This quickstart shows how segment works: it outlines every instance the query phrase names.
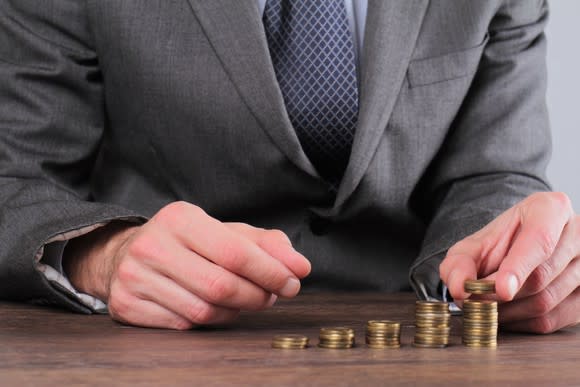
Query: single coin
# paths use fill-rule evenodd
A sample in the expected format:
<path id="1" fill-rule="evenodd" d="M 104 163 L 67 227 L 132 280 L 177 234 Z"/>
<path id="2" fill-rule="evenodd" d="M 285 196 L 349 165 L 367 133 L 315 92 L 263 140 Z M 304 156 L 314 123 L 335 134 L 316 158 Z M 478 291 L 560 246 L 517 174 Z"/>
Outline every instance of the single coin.
<path id="1" fill-rule="evenodd" d="M 398 344 L 387 344 L 389 345 L 373 344 L 367 343 L 367 347 L 373 349 L 394 349 L 399 348 L 401 347 L 400 343 Z"/>
<path id="2" fill-rule="evenodd" d="M 430 310 L 437 311 L 449 311 L 449 305 L 447 302 L 431 301 L 425 301 L 420 300 L 416 301 L 416 310 L 419 311 L 432 311 Z"/>
<path id="3" fill-rule="evenodd" d="M 412 346 L 419 348 L 443 348 L 447 347 L 447 344 L 426 344 L 415 342 L 413 342 Z"/>
<path id="4" fill-rule="evenodd" d="M 463 309 L 472 310 L 496 310 L 497 308 L 497 301 L 487 300 L 479 300 L 465 299 L 463 305 Z"/>
<path id="5" fill-rule="evenodd" d="M 319 342 L 318 347 L 322 348 L 331 349 L 348 349 L 353 347 L 355 345 L 353 344 L 343 344 L 337 345 L 329 343 L 320 343 Z"/>

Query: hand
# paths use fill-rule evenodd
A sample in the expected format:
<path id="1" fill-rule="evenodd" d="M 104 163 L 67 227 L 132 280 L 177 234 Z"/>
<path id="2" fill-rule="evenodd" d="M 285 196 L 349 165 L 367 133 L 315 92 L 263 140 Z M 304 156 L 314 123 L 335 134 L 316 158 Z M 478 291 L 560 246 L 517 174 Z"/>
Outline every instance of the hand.
<path id="1" fill-rule="evenodd" d="M 299 292 L 300 280 L 310 272 L 310 263 L 292 248 L 289 238 L 282 231 L 261 229 L 239 223 L 222 223 L 211 217 L 198 207 L 184 202 L 175 202 L 163 208 L 148 222 L 142 226 L 113 225 L 72 240 L 67 247 L 63 264 L 70 280 L 77 289 L 108 301 L 109 312 L 114 319 L 130 324 L 151 327 L 187 329 L 199 324 L 215 324 L 228 322 L 236 318 L 240 310 L 259 310 L 271 306 L 278 296 L 293 297 Z"/>
<path id="2" fill-rule="evenodd" d="M 493 298 L 499 301 L 499 319 L 503 329 L 542 333 L 549 333 L 580 322 L 580 217 L 574 213 L 569 199 L 564 193 L 538 193 L 532 195 L 505 212 L 482 229 L 454 245 L 448 252 L 440 267 L 440 276 L 454 298 L 460 301 L 470 296 L 463 291 L 463 284 L 466 279 L 486 278 L 496 280 L 496 294 Z"/>

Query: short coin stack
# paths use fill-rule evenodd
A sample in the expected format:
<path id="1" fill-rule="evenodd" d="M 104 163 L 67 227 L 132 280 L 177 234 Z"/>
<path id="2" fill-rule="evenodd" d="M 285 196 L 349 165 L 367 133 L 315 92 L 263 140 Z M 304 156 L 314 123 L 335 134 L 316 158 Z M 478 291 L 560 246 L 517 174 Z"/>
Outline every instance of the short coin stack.
<path id="1" fill-rule="evenodd" d="M 335 349 L 343 349 L 352 348 L 355 343 L 355 336 L 353 328 L 341 327 L 335 327 L 333 328 L 321 328 L 319 335 L 319 342 L 318 346 L 322 348 Z"/>
<path id="2" fill-rule="evenodd" d="M 464 283 L 464 289 L 467 293 L 480 295 L 483 294 L 495 294 L 495 281 L 491 280 L 466 280 Z"/>
<path id="3" fill-rule="evenodd" d="M 449 342 L 450 324 L 451 314 L 449 310 L 449 304 L 445 302 L 429 301 L 416 301 L 416 330 L 413 345 L 417 347 L 426 348 L 442 348 L 447 346 Z"/>
<path id="4" fill-rule="evenodd" d="M 497 347 L 498 315 L 497 302 L 485 300 L 473 300 L 469 299 L 464 301 L 463 310 L 463 344 L 470 347 Z M 465 291 L 472 294 L 491 294 L 495 293 L 495 282 L 487 280 L 467 280 L 464 285 Z"/>
<path id="5" fill-rule="evenodd" d="M 387 320 L 371 320 L 367 322 L 366 329 L 366 343 L 369 348 L 379 349 L 388 348 L 400 348 L 400 323 Z"/>
<path id="6" fill-rule="evenodd" d="M 275 336 L 271 344 L 272 348 L 283 349 L 303 349 L 307 347 L 309 340 L 307 336 L 299 335 L 292 334 L 290 335 L 281 335 Z"/>

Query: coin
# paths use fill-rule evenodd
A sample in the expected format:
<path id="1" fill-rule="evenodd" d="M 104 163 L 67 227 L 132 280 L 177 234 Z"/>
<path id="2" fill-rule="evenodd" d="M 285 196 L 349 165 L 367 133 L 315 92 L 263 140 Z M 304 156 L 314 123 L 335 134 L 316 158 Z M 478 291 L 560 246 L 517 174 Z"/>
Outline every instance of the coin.
<path id="1" fill-rule="evenodd" d="M 400 331 L 401 323 L 389 320 L 369 320 L 366 325 L 366 331 L 365 340 L 367 347 L 375 349 L 388 348 L 400 348 Z"/>
<path id="2" fill-rule="evenodd" d="M 491 280 L 466 280 L 464 283 L 464 288 L 465 292 L 473 294 L 495 294 L 495 281 Z"/>
<path id="3" fill-rule="evenodd" d="M 289 334 L 291 335 L 279 335 L 274 337 L 271 344 L 272 348 L 283 349 L 302 349 L 307 347 L 309 341 L 308 337 L 301 335 Z"/>
<path id="4" fill-rule="evenodd" d="M 415 324 L 416 328 L 413 345 L 417 347 L 426 348 L 441 348 L 447 346 L 449 342 L 450 324 L 451 316 L 448 303 L 435 301 L 417 301 L 415 312 Z"/>
<path id="5" fill-rule="evenodd" d="M 355 343 L 355 334 L 353 328 L 343 327 L 324 327 L 320 329 L 319 336 L 319 341 L 318 346 L 322 348 L 335 349 L 343 349 L 352 348 Z"/>
<path id="6" fill-rule="evenodd" d="M 463 330 L 462 341 L 464 345 L 471 347 L 496 347 L 497 343 L 498 321 L 499 317 L 498 310 L 498 305 L 496 301 L 488 300 L 475 300 L 469 299 L 464 301 L 463 308 Z M 464 283 L 464 291 L 474 294 L 488 294 L 495 293 L 495 282 L 487 280 L 469 280 Z"/>

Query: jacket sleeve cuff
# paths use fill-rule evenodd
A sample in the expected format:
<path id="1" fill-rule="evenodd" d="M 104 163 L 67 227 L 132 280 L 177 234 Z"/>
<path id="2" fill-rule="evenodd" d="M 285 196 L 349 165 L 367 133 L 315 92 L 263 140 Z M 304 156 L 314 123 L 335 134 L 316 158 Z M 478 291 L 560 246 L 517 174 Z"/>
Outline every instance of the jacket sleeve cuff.
<path id="1" fill-rule="evenodd" d="M 104 221 L 55 235 L 47 241 L 37 252 L 34 260 L 36 270 L 43 274 L 48 283 L 57 291 L 61 293 L 70 299 L 74 300 L 88 308 L 91 312 L 104 314 L 108 313 L 106 302 L 91 295 L 80 292 L 71 284 L 62 267 L 62 260 L 64 249 L 68 241 L 74 238 L 84 235 L 108 224 L 111 221 Z M 144 222 L 141 218 L 133 217 L 116 219 L 117 220 L 128 221 L 138 223 Z"/>

